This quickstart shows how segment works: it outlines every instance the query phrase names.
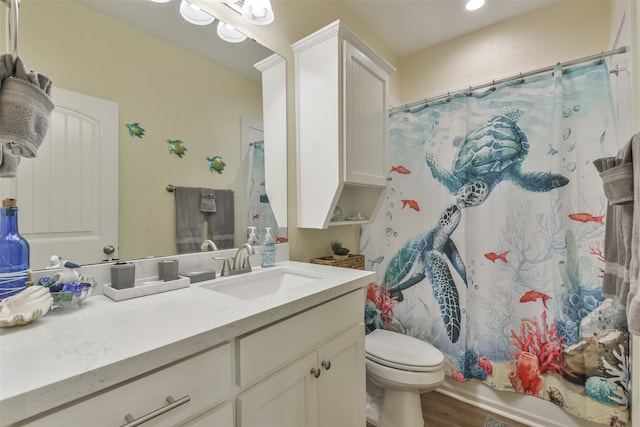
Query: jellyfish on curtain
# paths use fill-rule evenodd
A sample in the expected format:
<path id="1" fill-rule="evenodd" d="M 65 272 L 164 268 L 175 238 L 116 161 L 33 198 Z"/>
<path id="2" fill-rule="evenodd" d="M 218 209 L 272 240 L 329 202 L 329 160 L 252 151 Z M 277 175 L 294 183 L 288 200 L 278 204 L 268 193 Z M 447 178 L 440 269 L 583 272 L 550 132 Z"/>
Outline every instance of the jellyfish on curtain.
<path id="1" fill-rule="evenodd" d="M 248 158 L 249 164 L 247 182 L 247 227 L 256 227 L 256 232 L 260 245 L 263 241 L 266 227 L 271 227 L 275 232 L 275 238 L 278 238 L 277 232 L 278 226 L 266 193 L 265 182 L 264 149 L 264 141 L 257 141 L 250 145 Z"/>

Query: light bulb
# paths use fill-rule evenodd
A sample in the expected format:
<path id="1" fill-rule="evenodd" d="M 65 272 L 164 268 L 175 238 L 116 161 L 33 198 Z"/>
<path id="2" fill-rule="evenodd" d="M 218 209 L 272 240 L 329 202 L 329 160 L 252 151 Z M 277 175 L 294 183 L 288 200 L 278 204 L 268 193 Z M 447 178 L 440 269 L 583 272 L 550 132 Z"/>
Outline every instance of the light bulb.
<path id="1" fill-rule="evenodd" d="M 188 22 L 192 24 L 199 25 L 206 25 L 210 24 L 214 22 L 215 18 L 199 8 L 198 6 L 192 4 L 186 0 L 182 0 L 180 6 L 180 12 L 183 18 Z"/>
<path id="2" fill-rule="evenodd" d="M 245 0 L 242 6 L 242 13 L 245 18 L 254 24 L 263 25 L 269 25 L 274 19 L 273 9 L 269 0 Z"/>
<path id="3" fill-rule="evenodd" d="M 465 8 L 469 11 L 473 11 L 478 9 L 482 7 L 484 5 L 485 1 L 486 0 L 469 0 L 466 4 Z"/>
<path id="4" fill-rule="evenodd" d="M 234 43 L 238 43 L 243 41 L 248 37 L 242 33 L 229 24 L 219 21 L 217 28 L 217 33 L 220 38 L 228 42 Z"/>

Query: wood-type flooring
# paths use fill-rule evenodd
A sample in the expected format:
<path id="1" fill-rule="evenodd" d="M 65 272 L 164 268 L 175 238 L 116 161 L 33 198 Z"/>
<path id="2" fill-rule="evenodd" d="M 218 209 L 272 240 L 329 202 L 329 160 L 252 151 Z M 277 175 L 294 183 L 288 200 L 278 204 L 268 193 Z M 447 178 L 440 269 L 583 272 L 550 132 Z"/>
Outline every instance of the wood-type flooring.
<path id="1" fill-rule="evenodd" d="M 500 421 L 507 423 L 510 427 L 529 427 L 525 424 L 519 423 L 477 407 L 437 392 L 422 394 L 422 401 L 423 417 L 425 421 L 425 426 L 432 427 L 483 427 L 488 416 Z M 372 423 L 367 423 L 367 427 L 375 427 Z"/>

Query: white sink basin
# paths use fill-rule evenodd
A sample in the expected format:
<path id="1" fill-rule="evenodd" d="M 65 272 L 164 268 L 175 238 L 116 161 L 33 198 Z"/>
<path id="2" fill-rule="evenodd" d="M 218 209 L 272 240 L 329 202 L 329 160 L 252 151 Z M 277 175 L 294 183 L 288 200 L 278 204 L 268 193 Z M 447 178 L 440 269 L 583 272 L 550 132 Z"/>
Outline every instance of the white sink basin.
<path id="1" fill-rule="evenodd" d="M 206 284 L 201 285 L 202 288 L 245 300 L 252 300 L 285 291 L 325 278 L 327 276 L 321 274 L 285 268 L 279 268 L 275 267 L 238 275 L 234 277 L 218 279 Z"/>

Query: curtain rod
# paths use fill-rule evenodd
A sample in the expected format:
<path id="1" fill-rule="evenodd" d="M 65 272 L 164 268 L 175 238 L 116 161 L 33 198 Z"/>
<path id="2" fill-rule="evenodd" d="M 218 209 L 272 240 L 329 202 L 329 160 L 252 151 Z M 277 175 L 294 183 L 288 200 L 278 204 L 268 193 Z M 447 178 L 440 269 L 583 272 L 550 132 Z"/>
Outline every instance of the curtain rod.
<path id="1" fill-rule="evenodd" d="M 627 45 L 619 48 L 611 50 L 569 61 L 561 63 L 559 62 L 555 65 L 545 67 L 524 73 L 481 84 L 445 94 L 412 102 L 398 107 L 391 107 L 389 112 L 393 112 L 421 105 L 427 105 L 431 102 L 449 98 L 450 96 L 461 93 L 469 93 L 472 91 L 494 86 L 503 83 L 518 79 L 523 79 L 535 75 L 554 70 L 557 66 L 565 67 L 575 65 L 582 63 L 615 55 L 624 53 L 628 50 Z"/>

